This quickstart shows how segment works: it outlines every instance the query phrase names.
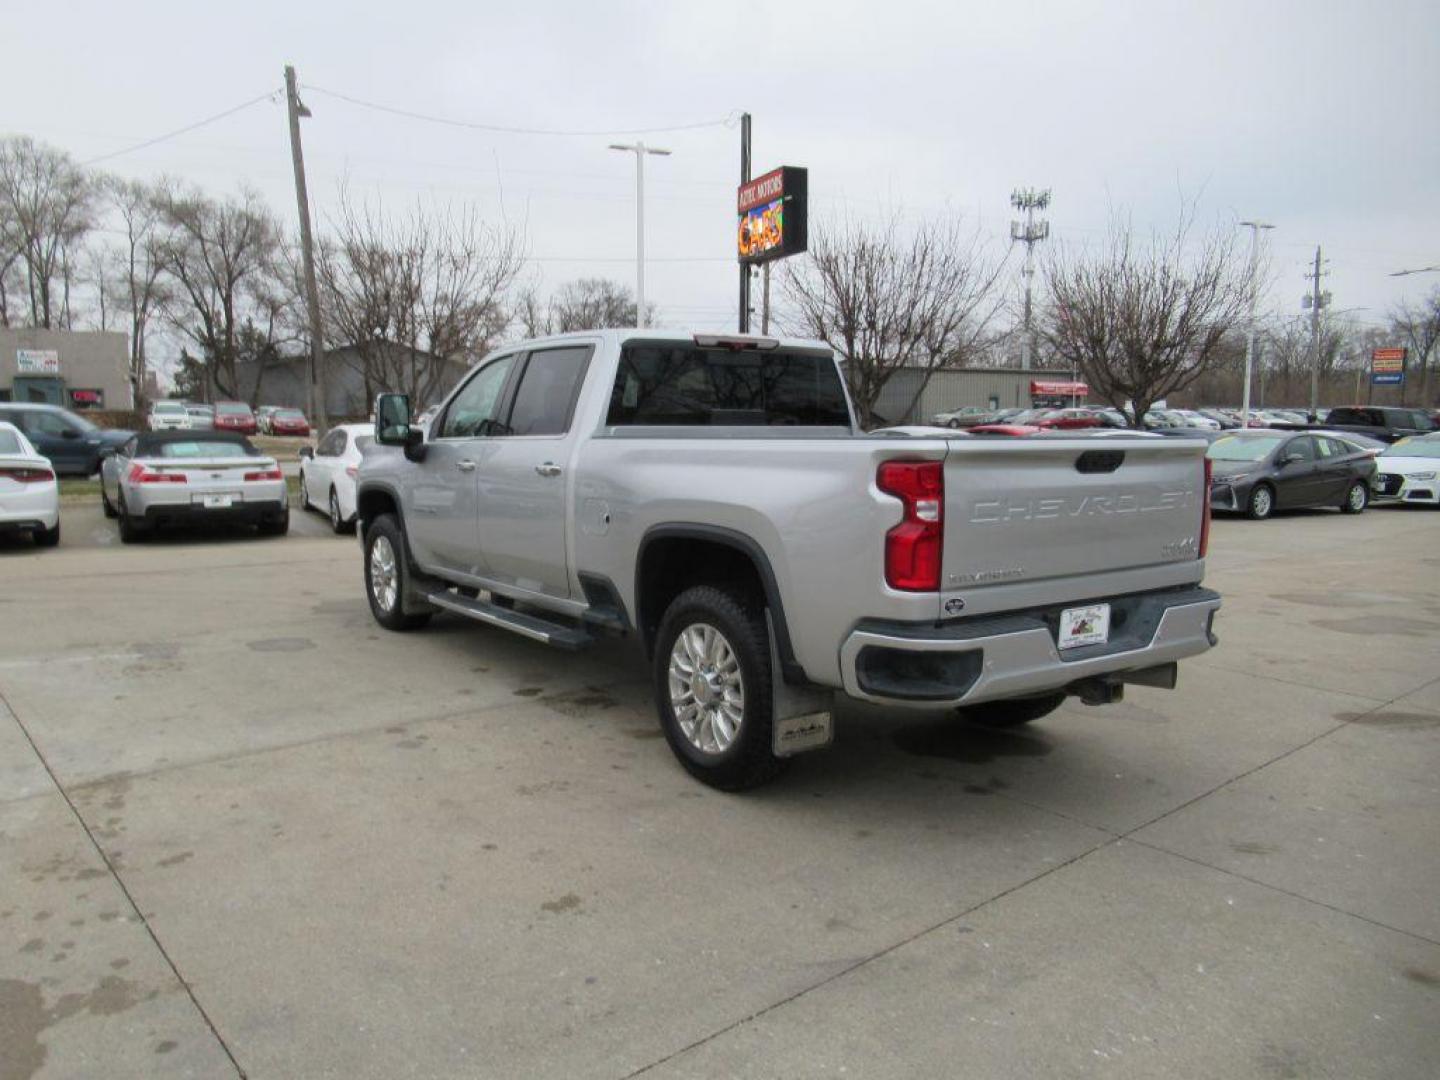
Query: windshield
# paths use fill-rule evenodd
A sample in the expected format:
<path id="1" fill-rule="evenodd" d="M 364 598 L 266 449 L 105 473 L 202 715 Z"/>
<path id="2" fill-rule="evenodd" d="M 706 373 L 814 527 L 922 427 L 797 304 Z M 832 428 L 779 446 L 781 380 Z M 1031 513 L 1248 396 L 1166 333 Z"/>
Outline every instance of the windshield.
<path id="1" fill-rule="evenodd" d="M 1379 457 L 1399 457 L 1440 459 L 1440 440 L 1429 438 L 1412 438 L 1402 439 L 1389 446 L 1380 453 Z"/>
<path id="2" fill-rule="evenodd" d="M 155 448 L 154 455 L 159 457 L 180 459 L 195 458 L 225 458 L 246 457 L 250 452 L 244 444 L 231 441 L 212 440 L 188 440 L 180 442 L 167 442 Z"/>
<path id="3" fill-rule="evenodd" d="M 171 402 L 156 402 L 153 408 L 155 413 L 180 414 L 186 411 L 182 404 Z"/>
<path id="4" fill-rule="evenodd" d="M 1207 453 L 1207 457 L 1214 461 L 1257 462 L 1268 456 L 1282 441 L 1282 437 L 1264 438 L 1240 438 L 1231 436 L 1219 439 L 1212 443 Z"/>
<path id="5" fill-rule="evenodd" d="M 0 430 L 0 454 L 19 454 L 23 453 L 20 442 L 16 434 L 10 431 Z"/>
<path id="6" fill-rule="evenodd" d="M 249 415 L 251 411 L 249 407 L 243 403 L 221 403 L 216 406 L 216 411 L 221 414 L 228 415 Z"/>
<path id="7" fill-rule="evenodd" d="M 297 410 L 287 410 L 284 409 L 274 412 L 274 419 L 281 419 L 289 421 L 302 421 L 305 419 L 304 414 Z"/>

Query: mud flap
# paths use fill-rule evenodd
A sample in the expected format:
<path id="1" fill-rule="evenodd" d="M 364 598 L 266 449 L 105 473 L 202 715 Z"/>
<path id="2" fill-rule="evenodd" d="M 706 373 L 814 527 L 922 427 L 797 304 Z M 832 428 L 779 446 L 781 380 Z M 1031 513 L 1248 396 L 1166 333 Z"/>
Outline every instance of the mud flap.
<path id="1" fill-rule="evenodd" d="M 766 615 L 772 675 L 772 753 L 777 757 L 787 757 L 807 751 L 825 748 L 833 741 L 832 691 L 806 686 L 793 686 L 784 682 L 775 642 L 776 637 L 770 613 L 767 608 Z"/>

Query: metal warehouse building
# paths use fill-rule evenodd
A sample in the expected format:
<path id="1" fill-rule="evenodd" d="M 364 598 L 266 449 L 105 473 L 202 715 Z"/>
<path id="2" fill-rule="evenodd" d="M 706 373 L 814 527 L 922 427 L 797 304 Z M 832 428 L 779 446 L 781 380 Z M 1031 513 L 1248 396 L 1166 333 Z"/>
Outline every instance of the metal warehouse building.
<path id="1" fill-rule="evenodd" d="M 933 371 L 927 384 L 925 369 L 906 369 L 897 370 L 886 384 L 874 410 L 890 424 L 925 422 L 936 413 L 955 410 L 965 406 L 977 406 L 998 409 L 1087 404 L 1089 389 L 1063 372 L 1009 368 L 947 368 Z"/>
<path id="2" fill-rule="evenodd" d="M 0 400 L 49 403 L 79 410 L 90 409 L 127 410 L 133 408 L 133 395 L 128 373 L 127 336 L 117 332 L 77 332 L 30 328 L 20 329 L 0 328 Z"/>

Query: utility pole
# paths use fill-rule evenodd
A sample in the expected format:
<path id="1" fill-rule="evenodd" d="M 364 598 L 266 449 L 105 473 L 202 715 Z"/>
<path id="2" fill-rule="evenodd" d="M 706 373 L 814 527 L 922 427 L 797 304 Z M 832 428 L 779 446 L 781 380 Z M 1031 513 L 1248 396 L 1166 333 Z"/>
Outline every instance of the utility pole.
<path id="1" fill-rule="evenodd" d="M 1243 386 L 1241 427 L 1248 430 L 1251 398 L 1251 387 L 1255 357 L 1258 294 L 1259 244 L 1259 234 L 1261 230 L 1274 229 L 1273 225 L 1256 220 L 1240 222 L 1241 226 L 1250 228 L 1252 232 L 1250 258 L 1250 299 Z"/>
<path id="2" fill-rule="evenodd" d="M 311 416 L 317 420 L 317 434 L 324 435 L 329 428 L 324 365 L 324 355 L 318 294 L 314 264 L 312 232 L 299 122 L 300 118 L 311 116 L 311 111 L 299 100 L 295 68 L 287 64 L 285 71 L 290 139 L 295 179 L 301 240 L 303 270 L 311 343 Z"/>
<path id="3" fill-rule="evenodd" d="M 742 261 L 739 265 L 739 304 L 738 327 L 740 333 L 748 333 L 750 329 L 750 266 Z M 751 115 L 747 112 L 742 114 L 740 121 L 741 143 L 741 185 L 748 183 L 751 178 Z"/>
<path id="4" fill-rule="evenodd" d="M 633 144 L 610 144 L 609 149 L 634 153 L 636 158 L 637 175 L 637 236 L 636 281 L 637 326 L 642 329 L 646 324 L 646 307 L 644 281 L 644 162 L 646 155 L 670 156 L 671 150 L 649 147 L 641 140 Z"/>
<path id="5" fill-rule="evenodd" d="M 1038 190 L 1028 189 L 1015 189 L 1011 196 L 1012 207 L 1025 212 L 1025 222 L 1011 220 L 1011 242 L 1018 240 L 1026 245 L 1025 261 L 1022 272 L 1025 284 L 1021 365 L 1022 371 L 1031 369 L 1034 349 L 1032 321 L 1032 292 L 1034 268 L 1034 244 L 1049 237 L 1049 224 L 1047 220 L 1035 221 L 1035 211 L 1047 209 L 1051 196 L 1050 189 Z"/>
<path id="6" fill-rule="evenodd" d="M 762 267 L 763 290 L 762 309 L 762 321 L 761 334 L 769 335 L 770 321 L 770 297 L 771 275 L 771 263 L 767 262 Z"/>
<path id="7" fill-rule="evenodd" d="M 1330 292 L 1321 293 L 1320 288 L 1320 280 L 1329 272 L 1322 271 L 1322 249 L 1317 245 L 1312 272 L 1307 276 L 1311 282 L 1311 292 L 1303 298 L 1303 307 L 1310 308 L 1311 330 L 1311 372 L 1309 406 L 1309 412 L 1312 419 L 1318 408 L 1318 380 L 1321 357 L 1320 340 L 1320 310 L 1331 302 Z"/>

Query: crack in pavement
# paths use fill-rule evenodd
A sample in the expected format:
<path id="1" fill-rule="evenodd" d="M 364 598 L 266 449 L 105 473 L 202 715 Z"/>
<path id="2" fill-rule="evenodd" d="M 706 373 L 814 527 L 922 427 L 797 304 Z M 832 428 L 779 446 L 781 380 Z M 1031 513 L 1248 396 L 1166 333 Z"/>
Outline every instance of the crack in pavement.
<path id="1" fill-rule="evenodd" d="M 53 770 L 18 713 L 0 689 L 0 703 L 8 711 L 38 760 L 108 872 L 138 921 L 186 994 L 200 1017 L 231 1064 L 240 1080 L 245 1080 L 247 1075 L 224 1038 L 169 953 L 161 942 L 113 863 L 106 854 L 90 827 Z"/>

